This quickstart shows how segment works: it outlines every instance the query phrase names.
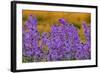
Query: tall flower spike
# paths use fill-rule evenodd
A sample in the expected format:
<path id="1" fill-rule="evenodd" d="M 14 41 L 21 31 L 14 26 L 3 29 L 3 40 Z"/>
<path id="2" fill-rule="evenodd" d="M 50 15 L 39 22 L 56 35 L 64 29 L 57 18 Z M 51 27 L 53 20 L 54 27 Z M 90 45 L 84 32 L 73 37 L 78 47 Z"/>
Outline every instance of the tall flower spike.
<path id="1" fill-rule="evenodd" d="M 29 18 L 29 22 L 34 26 L 38 25 L 37 24 L 37 19 L 34 15 L 34 19 L 32 15 L 30 15 Z"/>
<path id="2" fill-rule="evenodd" d="M 82 26 L 83 30 L 84 28 L 84 33 L 86 33 L 88 29 L 88 27 L 85 21 L 84 23 L 83 21 Z"/>
<path id="3" fill-rule="evenodd" d="M 61 18 L 60 20 L 59 18 L 59 22 L 64 25 L 68 24 L 67 23 L 65 19 Z"/>
<path id="4" fill-rule="evenodd" d="M 90 34 L 91 36 L 90 31 L 90 26 L 89 28 L 85 22 L 82 23 L 82 28 L 84 29 L 84 33 L 86 37 L 87 41 L 91 39 Z"/>

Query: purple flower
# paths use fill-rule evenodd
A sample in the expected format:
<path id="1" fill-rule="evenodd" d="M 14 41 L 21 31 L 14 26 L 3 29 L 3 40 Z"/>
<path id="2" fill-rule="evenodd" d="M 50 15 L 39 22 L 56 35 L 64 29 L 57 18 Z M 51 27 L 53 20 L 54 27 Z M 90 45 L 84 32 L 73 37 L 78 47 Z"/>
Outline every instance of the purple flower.
<path id="1" fill-rule="evenodd" d="M 84 33 L 86 37 L 87 40 L 90 40 L 91 36 L 90 38 L 90 26 L 89 28 L 85 22 L 84 23 L 83 21 L 82 26 L 84 30 Z"/>
<path id="2" fill-rule="evenodd" d="M 34 19 L 32 15 L 30 15 L 29 18 L 29 22 L 34 26 L 38 25 L 37 24 L 37 18 L 35 16 Z"/>
<path id="3" fill-rule="evenodd" d="M 91 44 L 90 29 L 85 22 L 82 25 L 82 27 L 84 31 L 84 34 L 86 38 L 86 42 L 83 44 L 80 40 L 80 38 L 78 34 L 79 33 L 76 27 L 72 24 L 70 24 L 62 18 L 59 19 L 59 22 L 63 25 L 52 25 L 51 30 L 50 32 L 44 32 L 40 35 L 39 31 L 38 33 L 37 24 L 38 22 L 36 17 L 31 15 L 30 15 L 28 20 L 26 22 L 24 27 L 23 25 L 23 31 L 22 29 L 23 35 L 23 55 L 29 57 L 33 58 L 34 56 L 34 61 L 42 61 L 44 58 L 46 61 L 50 61 L 67 60 L 77 60 L 90 59 L 91 57 Z M 48 52 L 43 52 L 46 50 L 48 50 Z"/>
<path id="4" fill-rule="evenodd" d="M 64 20 L 66 19 L 61 18 L 60 20 L 59 18 L 59 22 L 64 25 L 66 25 L 68 23 Z"/>

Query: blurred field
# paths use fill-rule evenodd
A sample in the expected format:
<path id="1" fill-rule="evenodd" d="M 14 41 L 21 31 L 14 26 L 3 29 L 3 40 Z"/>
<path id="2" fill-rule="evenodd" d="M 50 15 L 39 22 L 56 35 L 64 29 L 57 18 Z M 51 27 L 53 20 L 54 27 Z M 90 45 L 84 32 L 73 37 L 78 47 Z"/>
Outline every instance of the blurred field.
<path id="1" fill-rule="evenodd" d="M 79 30 L 79 35 L 83 43 L 84 41 L 85 43 L 85 37 L 83 33 L 83 30 L 81 25 L 84 20 L 86 22 L 89 27 L 91 23 L 91 14 L 90 13 L 86 13 L 72 12 L 59 12 L 45 11 L 30 10 L 23 10 L 22 15 L 23 19 L 22 17 L 23 22 L 23 26 L 26 20 L 27 22 L 29 15 L 33 15 L 33 17 L 36 16 L 38 20 L 38 25 L 37 26 L 38 30 L 40 33 L 45 32 L 49 32 L 51 27 L 53 24 L 57 24 L 60 25 L 60 23 L 58 21 L 59 18 L 63 18 L 71 24 L 74 24 Z"/>

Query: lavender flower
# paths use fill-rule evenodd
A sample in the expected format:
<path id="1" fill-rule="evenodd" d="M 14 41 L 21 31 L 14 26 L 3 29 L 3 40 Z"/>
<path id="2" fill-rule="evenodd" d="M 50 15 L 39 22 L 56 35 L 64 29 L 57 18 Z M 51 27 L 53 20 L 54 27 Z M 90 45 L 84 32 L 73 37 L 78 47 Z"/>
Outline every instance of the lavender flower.
<path id="1" fill-rule="evenodd" d="M 49 32 L 43 32 L 41 36 L 40 33 L 39 33 L 37 28 L 38 22 L 37 18 L 34 16 L 30 15 L 28 20 L 26 22 L 24 26 L 23 27 L 23 56 L 25 56 L 33 58 L 34 62 L 43 61 L 41 60 L 49 61 L 70 60 L 77 60 L 90 59 L 91 57 L 91 53 L 90 48 L 91 50 L 91 44 L 90 29 L 85 22 L 83 24 L 82 22 L 82 27 L 84 31 L 84 34 L 86 38 L 86 42 L 84 43 L 82 43 L 78 34 L 78 31 L 76 27 L 72 24 L 68 23 L 65 19 L 61 18 L 60 17 L 59 21 L 61 24 L 61 26 L 55 25 L 57 24 L 53 25 L 52 24 L 51 31 Z M 48 50 L 47 52 L 43 52 L 46 50 Z M 40 44 L 39 46 L 39 42 L 41 42 Z"/>

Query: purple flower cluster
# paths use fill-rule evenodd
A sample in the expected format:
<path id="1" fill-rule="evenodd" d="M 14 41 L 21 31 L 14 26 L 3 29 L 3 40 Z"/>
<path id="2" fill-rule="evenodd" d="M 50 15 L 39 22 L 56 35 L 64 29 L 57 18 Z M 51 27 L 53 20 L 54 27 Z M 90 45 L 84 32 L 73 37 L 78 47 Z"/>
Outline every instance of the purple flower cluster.
<path id="1" fill-rule="evenodd" d="M 72 24 L 70 24 L 63 19 L 59 19 L 59 23 L 62 25 L 56 25 L 56 24 L 51 27 L 51 31 L 49 32 L 44 32 L 41 34 L 38 32 L 37 27 L 38 22 L 36 17 L 34 17 L 31 15 L 30 15 L 28 20 L 26 22 L 24 26 L 23 27 L 23 56 L 29 57 L 34 59 L 32 60 L 35 61 L 54 61 L 71 60 L 79 60 L 90 59 L 91 57 L 91 50 L 90 52 L 91 46 L 91 42 L 90 29 L 85 22 L 82 23 L 82 27 L 84 31 L 84 34 L 86 38 L 86 42 L 84 43 L 82 43 L 78 34 L 78 29 Z"/>

